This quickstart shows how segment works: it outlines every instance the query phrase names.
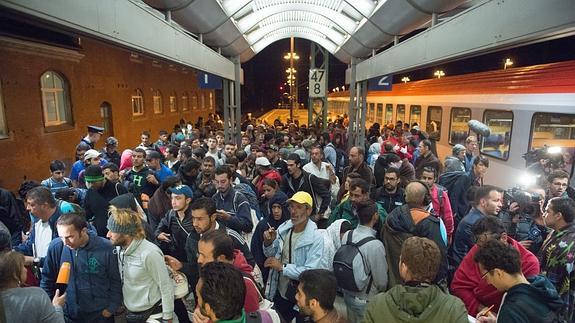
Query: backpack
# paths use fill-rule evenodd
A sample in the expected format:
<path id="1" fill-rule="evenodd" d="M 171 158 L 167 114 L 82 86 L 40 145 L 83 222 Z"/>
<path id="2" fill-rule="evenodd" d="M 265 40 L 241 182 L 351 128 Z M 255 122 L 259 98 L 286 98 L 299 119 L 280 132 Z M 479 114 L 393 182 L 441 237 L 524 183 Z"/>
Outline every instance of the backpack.
<path id="1" fill-rule="evenodd" d="M 367 293 L 370 291 L 372 283 L 372 277 L 371 272 L 366 272 L 365 267 L 365 261 L 363 255 L 360 250 L 361 246 L 377 238 L 373 237 L 367 237 L 355 243 L 352 240 L 353 230 L 349 232 L 346 243 L 342 244 L 335 254 L 333 262 L 333 269 L 337 282 L 338 287 L 348 291 L 361 292 L 365 286 L 357 286 L 355 276 L 360 275 L 361 281 L 366 281 L 368 276 L 369 277 Z M 356 257 L 361 257 L 361 262 L 363 263 L 364 267 L 363 273 L 354 271 L 353 264 Z"/>
<path id="2" fill-rule="evenodd" d="M 338 177 L 343 175 L 343 172 L 344 168 L 348 166 L 349 162 L 348 157 L 343 150 L 339 149 L 336 149 L 336 159 L 335 172 Z"/>
<path id="3" fill-rule="evenodd" d="M 248 323 L 257 323 L 261 322 L 266 323 L 278 323 L 282 322 L 279 316 L 275 310 L 273 309 L 267 309 L 265 310 L 261 309 L 255 312 L 247 313 L 246 314 L 246 318 L 245 322 Z"/>

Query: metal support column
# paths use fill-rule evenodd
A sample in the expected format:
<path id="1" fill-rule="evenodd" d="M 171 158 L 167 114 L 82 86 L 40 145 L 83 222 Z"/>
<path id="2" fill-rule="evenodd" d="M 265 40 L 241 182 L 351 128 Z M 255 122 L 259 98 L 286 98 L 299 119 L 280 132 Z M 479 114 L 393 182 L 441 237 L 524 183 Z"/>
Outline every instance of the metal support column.
<path id="1" fill-rule="evenodd" d="M 359 104 L 358 105 L 359 111 L 358 116 L 357 129 L 358 135 L 357 140 L 355 145 L 360 147 L 364 147 L 365 143 L 365 127 L 366 123 L 367 101 L 367 81 L 365 80 L 358 84 L 359 91 L 357 96 Z"/>
<path id="2" fill-rule="evenodd" d="M 308 97 L 308 124 L 315 124 L 314 115 L 315 110 L 314 107 L 314 103 L 321 102 L 321 111 L 319 112 L 317 117 L 320 117 L 322 121 L 322 129 L 325 130 L 327 126 L 327 108 L 328 110 L 327 93 L 329 92 L 329 88 L 327 80 L 329 79 L 329 55 L 328 51 L 319 45 L 311 41 L 310 56 L 310 69 L 321 69 L 325 71 L 323 76 L 326 81 L 326 95 L 320 98 L 316 98 Z"/>
<path id="3" fill-rule="evenodd" d="M 228 142 L 231 140 L 230 125 L 230 91 L 229 87 L 231 82 L 227 79 L 223 79 L 223 97 L 224 119 L 224 133 L 225 141 Z"/>
<path id="4" fill-rule="evenodd" d="M 350 97 L 348 111 L 349 124 L 348 129 L 348 141 L 347 145 L 349 149 L 355 145 L 356 122 L 357 109 L 356 100 L 356 72 L 357 60 L 354 56 L 351 59 L 351 64 L 350 68 L 351 70 L 349 91 Z"/>
<path id="5" fill-rule="evenodd" d="M 234 99 L 235 103 L 235 119 L 231 119 L 235 121 L 235 127 L 232 128 L 233 133 L 232 137 L 232 141 L 235 142 L 239 146 L 241 143 L 241 125 L 242 121 L 241 106 L 241 66 L 240 55 L 236 56 L 234 61 L 235 69 L 235 79 L 234 83 L 235 87 L 234 93 L 235 97 Z"/>

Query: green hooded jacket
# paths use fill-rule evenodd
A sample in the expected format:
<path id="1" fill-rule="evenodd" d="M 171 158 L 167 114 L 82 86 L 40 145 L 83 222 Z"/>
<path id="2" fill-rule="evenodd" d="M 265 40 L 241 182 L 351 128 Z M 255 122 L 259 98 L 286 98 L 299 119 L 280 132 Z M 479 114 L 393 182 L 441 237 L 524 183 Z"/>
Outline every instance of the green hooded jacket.
<path id="1" fill-rule="evenodd" d="M 364 323 L 389 322 L 414 322 L 437 323 L 469 323 L 468 318 L 467 311 L 462 301 L 456 297 L 445 293 L 441 289 L 435 285 L 411 287 L 413 286 L 397 285 L 386 292 L 376 295 L 368 305 L 363 321 Z"/>

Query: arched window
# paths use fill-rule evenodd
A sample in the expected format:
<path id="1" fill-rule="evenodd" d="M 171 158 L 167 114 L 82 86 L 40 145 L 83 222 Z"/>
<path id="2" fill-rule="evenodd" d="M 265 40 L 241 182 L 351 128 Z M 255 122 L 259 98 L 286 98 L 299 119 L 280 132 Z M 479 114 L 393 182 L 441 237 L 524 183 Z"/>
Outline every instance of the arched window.
<path id="1" fill-rule="evenodd" d="M 177 112 L 177 96 L 175 91 L 170 95 L 169 100 L 169 108 L 170 112 Z"/>
<path id="2" fill-rule="evenodd" d="M 144 113 L 144 107 L 143 94 L 141 90 L 139 89 L 135 89 L 134 93 L 133 93 L 131 98 L 132 112 L 133 116 L 142 116 Z"/>
<path id="3" fill-rule="evenodd" d="M 189 96 L 187 91 L 185 91 L 182 95 L 181 105 L 182 109 L 182 111 L 188 111 L 189 109 Z"/>
<path id="4" fill-rule="evenodd" d="M 160 91 L 158 90 L 154 90 L 153 93 L 153 106 L 154 114 L 160 114 L 163 112 L 162 101 L 162 96 Z"/>
<path id="5" fill-rule="evenodd" d="M 73 124 L 70 104 L 70 100 L 68 84 L 63 75 L 53 71 L 47 71 L 41 75 L 41 82 L 42 102 L 45 127 L 57 126 L 65 124 Z"/>

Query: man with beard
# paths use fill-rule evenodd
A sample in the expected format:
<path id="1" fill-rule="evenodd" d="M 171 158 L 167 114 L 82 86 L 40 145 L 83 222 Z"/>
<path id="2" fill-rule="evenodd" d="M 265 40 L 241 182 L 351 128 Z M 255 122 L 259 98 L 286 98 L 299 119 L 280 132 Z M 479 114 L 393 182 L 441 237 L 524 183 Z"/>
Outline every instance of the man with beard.
<path id="1" fill-rule="evenodd" d="M 383 187 L 378 188 L 373 196 L 374 200 L 381 203 L 384 207 L 387 213 L 391 213 L 395 208 L 404 204 L 405 202 L 405 193 L 403 188 L 399 187 L 400 179 L 400 171 L 396 168 L 390 167 L 386 169 L 384 177 L 384 183 Z"/>
<path id="2" fill-rule="evenodd" d="M 285 222 L 276 230 L 271 228 L 264 232 L 264 253 L 267 257 L 264 266 L 270 268 L 269 288 L 267 298 L 273 299 L 276 311 L 281 315 L 284 320 L 289 322 L 296 317 L 298 322 L 303 322 L 303 316 L 294 309 L 296 302 L 295 296 L 296 290 L 294 281 L 298 280 L 301 273 L 306 270 L 320 268 L 324 254 L 324 238 L 318 233 L 316 224 L 308 218 L 312 215 L 313 204 L 311 195 L 300 190 L 289 199 L 289 207 L 291 220 Z"/>
<path id="3" fill-rule="evenodd" d="M 330 181 L 318 177 L 303 170 L 302 171 L 301 159 L 299 155 L 295 153 L 293 153 L 288 156 L 287 162 L 288 168 L 288 174 L 284 175 L 281 183 L 280 188 L 289 198 L 297 192 L 305 191 L 312 196 L 312 214 L 316 214 L 317 211 L 316 219 L 321 219 L 324 213 L 327 209 L 331 200 L 330 185 L 331 185 Z M 322 201 L 318 208 L 318 202 L 315 201 Z"/>
<path id="4" fill-rule="evenodd" d="M 189 284 L 192 286 L 196 283 L 198 275 L 197 269 L 198 253 L 198 242 L 203 235 L 214 230 L 219 230 L 226 233 L 232 240 L 234 248 L 242 252 L 247 262 L 254 267 L 255 261 L 251 252 L 247 244 L 241 235 L 235 231 L 224 226 L 221 222 L 217 221 L 217 214 L 215 202 L 210 198 L 202 197 L 190 203 L 191 217 L 192 223 L 194 230 L 186 239 L 185 244 L 185 250 L 187 257 L 186 261 L 182 261 L 170 256 L 165 256 L 167 264 L 174 270 L 181 270 L 187 274 Z"/>
<path id="5" fill-rule="evenodd" d="M 346 201 L 342 203 L 331 213 L 329 221 L 330 224 L 339 219 L 344 219 L 349 221 L 354 229 L 359 225 L 359 220 L 355 212 L 357 206 L 370 200 L 369 191 L 370 185 L 362 178 L 357 178 L 352 180 L 351 181 L 349 187 L 349 197 Z M 376 202 L 380 218 L 380 222 L 376 225 L 376 230 L 379 230 L 387 217 L 387 213 L 381 203 Z"/>
<path id="6" fill-rule="evenodd" d="M 232 187 L 232 173 L 230 168 L 226 165 L 217 167 L 215 174 L 215 183 L 217 191 L 212 197 L 216 204 L 218 220 L 222 221 L 223 224 L 239 233 L 243 232 L 247 233 L 251 233 L 253 229 L 253 224 L 251 216 L 251 208 L 248 199 L 241 193 Z"/>
<path id="7" fill-rule="evenodd" d="M 179 176 L 183 184 L 188 185 L 194 193 L 194 198 L 200 197 L 203 195 L 198 186 L 198 180 L 200 173 L 200 169 L 202 165 L 200 162 L 192 158 L 182 163 L 178 171 L 178 178 Z"/>
<path id="8" fill-rule="evenodd" d="M 112 208 L 110 214 L 107 225 L 108 231 L 107 236 L 113 245 L 119 247 L 118 256 L 122 278 L 122 288 L 123 300 L 128 312 L 126 319 L 128 323 L 136 323 L 145 322 L 152 314 L 161 313 L 163 322 L 172 322 L 174 307 L 174 285 L 169 275 L 161 250 L 154 244 L 145 239 L 145 233 L 140 216 L 130 209 L 122 209 Z"/>
<path id="9" fill-rule="evenodd" d="M 298 307 L 301 313 L 310 316 L 312 321 L 316 323 L 345 323 L 347 322 L 343 316 L 338 313 L 334 306 L 334 303 L 337 295 L 336 291 L 337 287 L 337 282 L 332 272 L 322 269 L 311 269 L 303 272 L 300 276 L 300 282 L 298 285 L 296 297 Z"/>
<path id="10" fill-rule="evenodd" d="M 359 147 L 352 147 L 349 152 L 349 165 L 344 170 L 343 175 L 342 186 L 345 182 L 346 178 L 349 173 L 355 172 L 361 175 L 361 177 L 367 181 L 370 186 L 370 188 L 375 185 L 375 182 L 372 170 L 365 161 L 365 152 L 363 148 Z"/>
<path id="11" fill-rule="evenodd" d="M 214 173 L 216 165 L 214 158 L 207 156 L 202 160 L 201 173 L 197 177 L 196 186 L 201 193 L 201 196 L 211 197 L 216 193 L 216 189 L 214 183 L 213 184 L 214 178 Z"/>

